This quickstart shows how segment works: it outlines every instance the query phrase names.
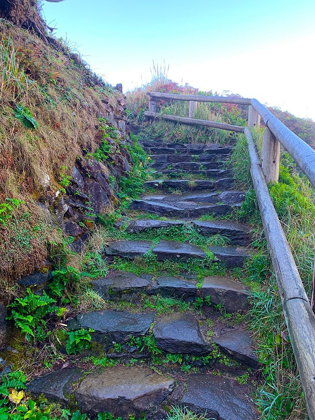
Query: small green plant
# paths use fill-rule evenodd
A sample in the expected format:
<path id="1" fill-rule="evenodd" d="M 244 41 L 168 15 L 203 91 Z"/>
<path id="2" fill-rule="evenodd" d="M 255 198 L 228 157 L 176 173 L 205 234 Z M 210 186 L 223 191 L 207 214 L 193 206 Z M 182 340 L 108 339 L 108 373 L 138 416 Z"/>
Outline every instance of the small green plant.
<path id="1" fill-rule="evenodd" d="M 69 266 L 66 269 L 59 270 L 52 272 L 52 281 L 49 286 L 49 292 L 53 297 L 60 298 L 65 294 L 71 301 L 71 294 L 76 291 L 80 280 L 82 275 L 76 268 Z"/>
<path id="2" fill-rule="evenodd" d="M 74 331 L 67 332 L 66 350 L 67 354 L 76 354 L 81 352 L 84 350 L 91 348 L 91 342 L 92 338 L 91 333 L 95 332 L 95 330 L 91 329 L 85 330 L 87 329 L 82 329 Z"/>
<path id="3" fill-rule="evenodd" d="M 21 105 L 17 105 L 15 109 L 15 117 L 23 123 L 23 124 L 26 128 L 37 129 L 39 125 L 38 124 L 34 117 L 29 109 Z"/>
<path id="4" fill-rule="evenodd" d="M 56 312 L 57 308 L 54 304 L 56 301 L 48 296 L 44 291 L 42 296 L 39 296 L 32 293 L 30 289 L 27 289 L 27 295 L 23 298 L 16 298 L 14 302 L 8 305 L 12 309 L 11 314 L 8 318 L 14 320 L 15 325 L 17 326 L 29 341 L 32 337 L 39 340 L 45 339 L 50 333 L 47 329 L 45 317 Z"/>
<path id="5" fill-rule="evenodd" d="M 4 226 L 6 226 L 7 220 L 13 217 L 14 208 L 19 208 L 22 203 L 24 203 L 23 201 L 16 199 L 7 198 L 5 203 L 0 203 L 0 223 Z"/>

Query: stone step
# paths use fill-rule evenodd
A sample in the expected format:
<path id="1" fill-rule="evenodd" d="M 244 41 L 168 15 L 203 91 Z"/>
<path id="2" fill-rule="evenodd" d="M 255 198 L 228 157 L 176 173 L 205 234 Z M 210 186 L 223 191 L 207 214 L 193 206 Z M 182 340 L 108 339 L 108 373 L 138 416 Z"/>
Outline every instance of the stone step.
<path id="1" fill-rule="evenodd" d="M 234 178 L 226 177 L 228 178 L 223 178 L 216 181 L 204 180 L 167 180 L 159 179 L 145 182 L 144 185 L 145 188 L 150 188 L 164 190 L 179 190 L 184 191 L 221 190 L 233 189 L 234 183 Z"/>
<path id="2" fill-rule="evenodd" d="M 231 153 L 234 147 L 229 146 L 225 146 L 225 147 L 217 145 L 198 147 L 195 145 L 187 145 L 184 148 L 182 144 L 181 146 L 171 147 L 162 146 L 156 147 L 145 147 L 146 152 L 151 155 L 160 154 L 186 154 L 188 153 L 194 155 L 206 154 L 210 155 L 227 155 Z"/>
<path id="3" fill-rule="evenodd" d="M 153 278 L 153 276 L 149 274 L 138 276 L 133 273 L 114 271 L 105 278 L 96 279 L 91 282 L 94 291 L 98 293 L 104 300 L 137 300 L 137 295 L 144 293 L 150 295 L 158 295 L 180 299 L 187 301 L 192 301 L 197 297 L 208 298 L 213 305 L 222 305 L 227 312 L 231 313 L 248 308 L 248 298 L 249 292 L 243 284 L 227 277 L 211 276 L 213 277 L 205 277 L 201 286 L 197 288 L 197 282 L 193 280 L 165 275 Z"/>
<path id="4" fill-rule="evenodd" d="M 212 162 L 225 163 L 229 156 L 230 155 L 222 155 L 208 154 L 204 153 L 199 155 L 187 154 L 165 154 L 151 155 L 150 158 L 153 162 L 158 163 L 166 163 L 170 164 L 184 162 Z"/>
<path id="5" fill-rule="evenodd" d="M 100 413 L 106 412 L 114 414 L 115 418 L 119 416 L 126 420 L 133 416 L 138 419 L 146 415 L 148 419 L 161 418 L 161 405 L 175 387 L 175 380 L 168 376 L 158 374 L 146 367 L 130 366 L 116 366 L 103 370 L 99 369 L 91 373 L 72 369 L 65 369 L 50 373 L 33 381 L 28 385 L 28 389 L 33 395 L 38 396 L 42 394 L 48 399 L 61 403 L 69 403 L 69 397 L 82 412 L 87 412 L 95 418 Z"/>
<path id="6" fill-rule="evenodd" d="M 239 384 L 237 380 L 224 376 L 220 376 L 207 373 L 187 374 L 181 373 L 180 378 L 173 374 L 157 373 L 146 366 L 125 366 L 119 365 L 103 369 L 98 369 L 93 372 L 67 368 L 51 372 L 32 381 L 27 387 L 29 392 L 35 396 L 43 395 L 49 400 L 65 405 L 75 404 L 82 412 L 88 412 L 93 418 L 103 412 L 112 413 L 116 417 L 126 420 L 133 416 L 137 419 L 145 417 L 147 420 L 166 419 L 171 406 L 178 405 L 188 408 L 197 414 L 204 414 L 208 419 L 227 420 L 255 420 L 259 418 L 251 401 L 252 389 L 248 386 Z"/>
<path id="7" fill-rule="evenodd" d="M 208 354 L 212 347 L 204 339 L 200 330 L 197 318 L 191 314 L 175 313 L 161 318 L 154 324 L 153 333 L 157 347 L 166 352 L 175 354 L 178 353 L 184 354 L 203 355 Z"/>
<path id="8" fill-rule="evenodd" d="M 171 203 L 184 202 L 205 203 L 209 203 L 216 204 L 214 203 L 233 204 L 238 204 L 244 201 L 245 197 L 245 192 L 241 191 L 225 191 L 220 193 L 216 192 L 208 193 L 182 194 L 178 194 L 152 195 L 154 194 L 147 195 L 143 195 L 140 199 L 147 201 L 153 201 Z"/>
<path id="9" fill-rule="evenodd" d="M 230 331 L 226 331 L 216 337 L 212 340 L 221 348 L 223 352 L 239 362 L 248 366 L 254 369 L 258 369 L 258 360 L 256 356 L 253 351 L 253 342 L 250 335 L 247 331 L 239 329 L 235 329 Z"/>
<path id="10" fill-rule="evenodd" d="M 157 245 L 150 241 L 128 240 L 122 240 L 109 243 L 105 248 L 105 255 L 110 256 L 115 256 L 123 258 L 132 259 L 145 255 L 150 251 L 156 256 L 158 261 L 170 260 L 177 261 L 185 261 L 191 259 L 206 259 L 207 257 L 203 249 L 197 246 L 186 243 L 162 240 Z M 225 247 L 209 246 L 208 248 L 216 257 L 213 262 L 221 261 L 228 267 L 239 267 L 243 266 L 245 259 L 249 258 L 251 255 L 250 251 L 245 248 L 237 247 Z"/>
<path id="11" fill-rule="evenodd" d="M 248 249 L 240 247 L 228 247 L 210 246 L 209 249 L 219 260 L 225 264 L 225 266 L 229 268 L 234 267 L 243 267 L 244 263 L 247 258 L 251 257 L 251 253 Z"/>
<path id="12" fill-rule="evenodd" d="M 222 169 L 223 163 L 220 161 L 209 161 L 211 162 L 203 161 L 198 162 L 188 161 L 182 161 L 184 162 L 177 163 L 173 163 L 155 162 L 150 165 L 150 167 L 159 171 L 163 170 L 164 171 L 168 170 L 175 171 L 186 171 L 186 172 L 194 170 L 205 170 Z"/>
<path id="13" fill-rule="evenodd" d="M 206 374 L 193 374 L 188 376 L 185 385 L 186 390 L 181 400 L 182 405 L 197 413 L 206 413 L 206 417 L 210 419 L 223 420 L 255 420 L 259 418 L 251 402 L 251 390 L 241 385 L 235 380 L 221 376 Z"/>
<path id="14" fill-rule="evenodd" d="M 143 336 L 147 334 L 154 320 L 155 314 L 153 313 L 140 314 L 121 311 L 103 310 L 77 315 L 68 322 L 67 327 L 69 331 L 92 328 L 95 331 L 92 336 L 93 341 L 100 343 L 104 351 L 108 350 L 113 346 L 113 342 L 120 343 L 124 343 L 128 341 L 131 336 L 136 337 Z"/>
<path id="15" fill-rule="evenodd" d="M 193 169 L 186 171 L 187 170 L 173 169 L 164 169 L 157 171 L 160 173 L 166 175 L 170 177 L 182 177 L 184 173 L 185 174 L 188 173 L 194 175 L 201 175 L 210 178 L 216 178 L 229 177 L 233 174 L 230 170 L 218 169 L 201 169 L 191 170 Z"/>
<path id="16" fill-rule="evenodd" d="M 250 240 L 249 228 L 242 224 L 234 222 L 228 221 L 213 220 L 211 221 L 194 221 L 194 225 L 201 234 L 205 236 L 209 236 L 219 234 L 227 237 L 230 239 L 231 243 L 236 245 L 245 246 L 249 244 Z"/>
<path id="17" fill-rule="evenodd" d="M 169 220 L 136 219 L 128 223 L 127 233 L 139 233 L 147 231 L 176 227 L 190 226 L 193 225 L 199 233 L 205 236 L 218 235 L 218 234 L 229 238 L 230 242 L 235 245 L 246 246 L 250 240 L 249 228 L 247 226 L 234 222 L 218 220 L 208 221 L 193 221 L 177 220 L 175 221 Z"/>
<path id="18" fill-rule="evenodd" d="M 174 205 L 162 202 L 157 201 L 135 200 L 129 205 L 131 210 L 143 211 L 167 217 L 183 217 L 192 218 L 199 217 L 203 215 L 211 215 L 220 216 L 225 215 L 231 212 L 234 208 L 239 206 L 241 203 L 229 205 L 230 204 L 197 204 L 193 202 L 185 201 L 179 201 Z"/>

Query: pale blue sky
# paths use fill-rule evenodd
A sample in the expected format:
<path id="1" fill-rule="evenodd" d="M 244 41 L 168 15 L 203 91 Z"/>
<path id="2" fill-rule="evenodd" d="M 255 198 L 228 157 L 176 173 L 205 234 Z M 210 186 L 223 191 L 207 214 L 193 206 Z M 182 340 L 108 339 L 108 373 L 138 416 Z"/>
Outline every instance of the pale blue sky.
<path id="1" fill-rule="evenodd" d="M 157 1 L 143 0 L 66 0 L 60 3 L 43 3 L 43 13 L 49 25 L 57 27 L 56 36 L 68 39 L 73 48 L 78 50 L 95 71 L 111 84 L 123 83 L 125 91 L 140 86 L 150 80 L 150 70 L 153 60 L 161 65 L 164 61 L 170 65 L 169 77 L 180 83 L 188 83 L 203 90 L 229 90 L 244 96 L 255 97 L 263 102 L 278 106 L 299 116 L 315 118 L 315 104 L 308 99 L 315 94 L 315 0 L 263 0 L 161 0 Z"/>

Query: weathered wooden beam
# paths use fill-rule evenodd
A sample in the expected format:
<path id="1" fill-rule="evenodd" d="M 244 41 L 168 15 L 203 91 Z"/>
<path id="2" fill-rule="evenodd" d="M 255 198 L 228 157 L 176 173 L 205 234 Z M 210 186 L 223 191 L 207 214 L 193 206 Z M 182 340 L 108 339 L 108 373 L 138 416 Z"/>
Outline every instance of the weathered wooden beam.
<path id="1" fill-rule="evenodd" d="M 154 114 L 157 110 L 157 105 L 156 101 L 150 98 L 149 99 L 149 103 L 148 108 L 149 106 L 149 112 L 154 112 Z"/>
<path id="2" fill-rule="evenodd" d="M 252 106 L 261 116 L 265 124 L 270 130 L 276 138 L 283 146 L 293 158 L 307 177 L 314 188 L 315 188 L 315 151 L 310 146 L 297 136 L 282 123 L 263 105 L 255 99 L 252 99 Z"/>
<path id="3" fill-rule="evenodd" d="M 211 121 L 188 118 L 187 118 L 175 116 L 165 114 L 161 114 L 153 112 L 145 112 L 144 114 L 146 117 L 164 119 L 169 121 L 181 123 L 189 125 L 200 126 L 204 126 L 214 128 L 237 132 L 244 132 L 244 127 L 226 124 L 224 123 L 215 122 Z"/>
<path id="4" fill-rule="evenodd" d="M 148 95 L 153 98 L 169 99 L 174 100 L 190 101 L 205 102 L 212 102 L 229 103 L 245 105 L 251 105 L 251 99 L 247 98 L 240 98 L 226 97 L 216 96 L 194 95 L 185 95 L 165 93 L 155 92 L 148 92 Z"/>
<path id="5" fill-rule="evenodd" d="M 285 317 L 287 325 L 305 396 L 309 417 L 310 420 L 315 420 L 315 317 L 312 311 L 306 294 L 291 252 L 273 204 L 261 169 L 258 155 L 249 129 L 245 127 L 245 134 L 248 142 L 248 146 L 251 164 L 251 173 L 269 250 L 276 277 Z"/>
<path id="6" fill-rule="evenodd" d="M 251 128 L 256 127 L 260 127 L 260 122 L 261 118 L 258 112 L 250 105 L 248 109 L 248 126 Z"/>
<path id="7" fill-rule="evenodd" d="M 193 118 L 195 115 L 197 109 L 197 105 L 198 103 L 194 101 L 189 101 L 189 118 Z"/>
<path id="8" fill-rule="evenodd" d="M 272 182 L 278 182 L 279 178 L 280 153 L 280 144 L 267 126 L 264 132 L 263 140 L 262 163 L 262 167 L 265 178 L 267 183 Z"/>

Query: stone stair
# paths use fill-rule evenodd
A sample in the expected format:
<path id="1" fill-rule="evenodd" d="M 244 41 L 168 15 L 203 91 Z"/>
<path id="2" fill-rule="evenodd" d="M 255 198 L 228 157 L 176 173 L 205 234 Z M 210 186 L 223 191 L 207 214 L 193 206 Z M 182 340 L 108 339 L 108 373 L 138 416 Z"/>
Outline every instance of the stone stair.
<path id="1" fill-rule="evenodd" d="M 109 262 L 133 260 L 133 265 L 149 256 L 160 264 L 160 274 L 141 271 L 140 274 L 112 269 L 106 277 L 93 280 L 91 284 L 94 291 L 108 303 L 105 310 L 78 314 L 67 322 L 67 331 L 92 330 L 92 347 L 79 357 L 90 356 L 112 361 L 109 367 L 97 368 L 88 362 L 47 374 L 29 383 L 29 390 L 34 394 L 75 406 L 95 417 L 100 412 L 107 411 L 126 420 L 132 415 L 137 419 L 166 419 L 171 405 L 184 406 L 211 419 L 226 420 L 247 420 L 260 418 L 251 401 L 252 385 L 237 379 L 247 377 L 254 380 L 258 364 L 251 335 L 241 319 L 248 307 L 250 290 L 232 275 L 205 275 L 201 278 L 185 271 L 178 276 L 170 275 L 165 268 L 170 262 L 191 264 L 200 262 L 207 269 L 220 266 L 229 274 L 229 269 L 241 267 L 252 254 L 247 247 L 250 241 L 249 228 L 243 225 L 220 217 L 233 214 L 234 209 L 242 204 L 246 193 L 234 189 L 233 179 L 227 165 L 233 147 L 216 145 L 155 144 L 145 141 L 143 145 L 152 158 L 152 168 L 163 174 L 163 178 L 144 183 L 149 192 L 130 204 L 130 218 L 116 225 L 116 229 L 124 229 L 132 238 L 111 241 L 105 245 L 104 253 Z M 230 243 L 226 246 L 206 246 L 166 239 L 152 240 L 149 235 L 158 235 L 168 229 L 185 229 L 207 239 L 215 235 L 221 235 Z M 212 179 L 169 179 L 170 171 L 185 172 L 196 176 L 200 170 Z M 162 298 L 175 305 L 173 310 L 158 306 Z M 158 219 L 150 219 L 142 212 L 154 214 Z M 196 220 L 206 215 L 210 220 Z"/>

